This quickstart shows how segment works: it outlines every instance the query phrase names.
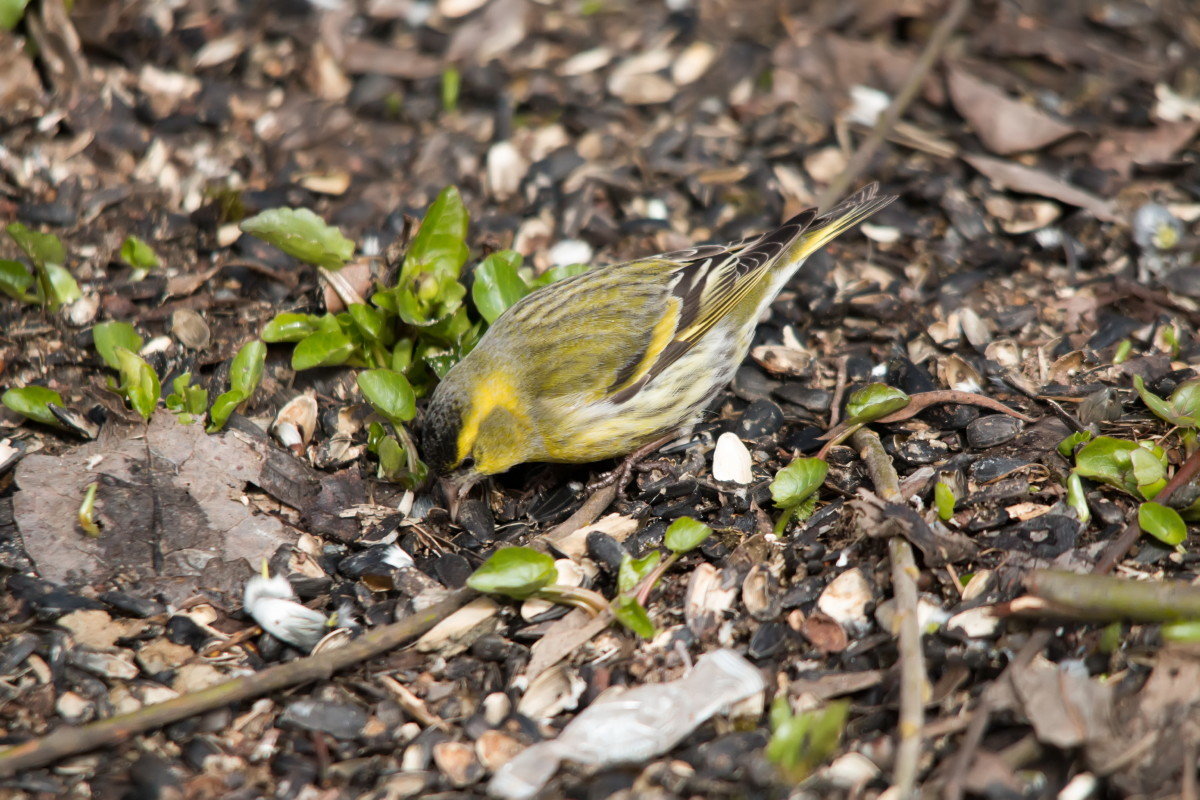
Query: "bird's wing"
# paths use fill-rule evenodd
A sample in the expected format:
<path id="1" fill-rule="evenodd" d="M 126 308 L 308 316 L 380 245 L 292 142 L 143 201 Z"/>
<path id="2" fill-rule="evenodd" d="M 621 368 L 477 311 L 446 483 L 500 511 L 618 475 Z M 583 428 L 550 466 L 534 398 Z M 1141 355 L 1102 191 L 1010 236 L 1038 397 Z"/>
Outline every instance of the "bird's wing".
<path id="1" fill-rule="evenodd" d="M 619 372 L 609 390 L 609 400 L 620 403 L 634 396 L 638 390 L 695 346 L 722 319 L 762 288 L 762 280 L 778 264 L 796 264 L 838 235 L 890 203 L 894 197 L 878 195 L 878 184 L 872 184 L 819 218 L 815 209 L 805 210 L 769 233 L 726 246 L 705 246 L 655 258 L 673 263 L 676 276 L 665 304 L 668 310 L 655 327 L 640 355 Z"/>
<path id="2" fill-rule="evenodd" d="M 761 286 L 761 281 L 781 259 L 795 263 L 892 199 L 878 197 L 874 187 L 870 187 L 819 218 L 813 209 L 800 214 L 769 233 L 729 245 L 708 245 L 599 268 L 562 281 L 524 297 L 496 322 L 485 338 L 512 338 L 510 346 L 495 348 L 512 359 L 508 367 L 525 375 L 525 384 L 536 387 L 540 399 L 571 398 L 570 402 L 625 401 L 694 346 L 724 317 Z"/>

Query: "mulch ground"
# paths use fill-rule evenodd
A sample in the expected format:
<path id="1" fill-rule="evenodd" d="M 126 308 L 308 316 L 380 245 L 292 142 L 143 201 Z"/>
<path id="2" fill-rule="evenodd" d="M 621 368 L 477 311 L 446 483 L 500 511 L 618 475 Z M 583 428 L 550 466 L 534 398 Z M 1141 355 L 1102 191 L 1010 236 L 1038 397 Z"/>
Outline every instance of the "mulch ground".
<path id="1" fill-rule="evenodd" d="M 652 760 L 591 771 L 567 764 L 544 797 L 878 797 L 892 785 L 901 755 L 902 674 L 889 536 L 916 545 L 924 729 L 916 776 L 928 797 L 1195 797 L 1200 733 L 1200 653 L 1174 630 L 1112 611 L 1095 620 L 1028 601 L 1038 569 L 1090 573 L 1109 552 L 1114 575 L 1143 583 L 1197 579 L 1196 529 L 1174 547 L 1143 533 L 1126 553 L 1113 544 L 1138 517 L 1139 496 L 1087 480 L 1088 520 L 1066 492 L 1074 458 L 1058 444 L 1076 430 L 1161 445 L 1171 476 L 1196 450 L 1192 432 L 1152 414 L 1133 387 L 1135 375 L 1161 397 L 1195 376 L 1199 362 L 1200 12 L 1183 0 L 1154 3 L 973 3 L 856 185 L 875 180 L 900 200 L 814 258 L 776 300 L 748 359 L 693 433 L 642 463 L 594 528 L 561 552 L 593 588 L 611 597 L 621 557 L 659 548 L 670 521 L 691 515 L 717 533 L 669 571 L 648 605 L 659 634 L 645 641 L 614 625 L 575 644 L 576 616 L 501 601 L 443 636 L 363 662 L 327 679 L 188 718 L 106 748 L 0 778 L 4 797 L 480 797 L 498 764 L 558 731 L 608 687 L 672 681 L 705 652 L 731 646 L 759 668 L 768 689 Z M 84 297 L 57 313 L 0 297 L 0 388 L 46 384 L 100 431 L 94 443 L 2 413 L 0 435 L 0 746 L 140 708 L 303 655 L 251 626 L 239 592 L 261 557 L 290 576 L 303 602 L 325 611 L 347 602 L 366 629 L 391 623 L 463 582 L 498 545 L 534 542 L 584 503 L 587 483 L 612 466 L 524 466 L 498 478 L 452 522 L 435 495 L 377 481 L 373 457 L 333 458 L 330 444 L 366 441 L 352 369 L 291 370 L 288 347 L 272 346 L 263 384 L 217 445 L 167 416 L 147 429 L 109 388 L 90 328 L 104 319 L 133 322 L 164 385 L 186 370 L 219 395 L 233 354 L 279 310 L 324 311 L 317 273 L 237 229 L 239 219 L 275 206 L 309 207 L 375 255 L 389 252 L 443 187 L 457 185 L 471 213 L 472 256 L 511 246 L 535 267 L 608 262 L 756 233 L 819 201 L 912 73 L 948 6 L 939 2 L 406 0 L 156 4 L 34 0 L 13 33 L 0 31 L 0 218 L 59 235 Z M 874 425 L 901 485 L 889 498 L 850 441 L 829 449 L 830 471 L 813 516 L 776 534 L 769 482 L 795 456 L 816 454 L 848 396 L 880 380 L 912 393 L 951 390 L 986 395 L 1038 421 L 1031 423 L 966 403 L 939 403 L 904 421 Z M 799 785 L 766 757 L 771 701 L 782 695 L 801 711 L 848 699 L 846 728 L 835 750 Z M 107 474 L 106 527 L 147 534 L 83 547 L 68 484 L 95 469 Z M 282 404 L 305 391 L 317 398 L 321 425 L 298 457 L 265 434 Z M 752 453 L 753 482 L 739 487 L 712 478 L 714 442 L 734 431 Z M 163 265 L 140 278 L 117 255 L 129 234 L 153 244 Z M 212 492 L 202 503 L 177 483 L 194 455 L 194 479 Z M 957 500 L 939 519 L 933 487 L 942 482 Z M 380 562 L 391 544 L 413 557 L 411 569 Z M 1198 489 L 1182 480 L 1171 504 L 1187 507 Z M 6 238 L 0 258 L 22 257 Z"/>

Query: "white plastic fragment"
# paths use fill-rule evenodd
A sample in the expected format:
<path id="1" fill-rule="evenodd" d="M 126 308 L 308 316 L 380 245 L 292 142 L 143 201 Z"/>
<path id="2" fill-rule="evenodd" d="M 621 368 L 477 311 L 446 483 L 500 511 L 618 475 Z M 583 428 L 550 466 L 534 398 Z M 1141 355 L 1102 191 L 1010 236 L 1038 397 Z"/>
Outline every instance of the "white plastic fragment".
<path id="1" fill-rule="evenodd" d="M 244 590 L 243 606 L 246 611 L 262 628 L 276 638 L 307 651 L 311 650 L 330 630 L 326 615 L 297 603 L 292 586 L 284 575 L 265 577 L 256 575 L 248 581 Z"/>
<path id="2" fill-rule="evenodd" d="M 753 481 L 751 454 L 739 437 L 734 432 L 725 432 L 718 438 L 713 455 L 712 472 L 714 480 L 745 485 Z"/>
<path id="3" fill-rule="evenodd" d="M 765 689 L 761 674 L 750 662 L 732 650 L 721 649 L 702 657 L 691 672 L 676 681 L 606 692 L 566 726 L 558 738 L 529 747 L 499 769 L 487 787 L 490 795 L 505 800 L 526 800 L 535 796 L 556 771 L 562 760 L 594 766 L 644 762 L 669 750 L 714 714 Z"/>

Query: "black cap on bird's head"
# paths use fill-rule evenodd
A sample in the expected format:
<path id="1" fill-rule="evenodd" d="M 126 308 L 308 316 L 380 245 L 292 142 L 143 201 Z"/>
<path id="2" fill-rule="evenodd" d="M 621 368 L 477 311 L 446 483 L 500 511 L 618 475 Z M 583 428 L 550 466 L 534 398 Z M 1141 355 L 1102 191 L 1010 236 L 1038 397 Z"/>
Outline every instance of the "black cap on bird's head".
<path id="1" fill-rule="evenodd" d="M 437 476 L 446 476 L 458 466 L 459 435 L 461 430 L 464 406 L 452 393 L 436 391 L 422 418 L 419 431 L 420 449 L 425 461 Z"/>
<path id="2" fill-rule="evenodd" d="M 452 520 L 456 519 L 459 505 L 469 491 L 483 477 L 474 472 L 472 458 L 459 459 L 459 442 L 466 405 L 444 382 L 433 395 L 420 424 L 420 444 L 422 455 L 434 474 L 438 476 L 440 488 Z"/>

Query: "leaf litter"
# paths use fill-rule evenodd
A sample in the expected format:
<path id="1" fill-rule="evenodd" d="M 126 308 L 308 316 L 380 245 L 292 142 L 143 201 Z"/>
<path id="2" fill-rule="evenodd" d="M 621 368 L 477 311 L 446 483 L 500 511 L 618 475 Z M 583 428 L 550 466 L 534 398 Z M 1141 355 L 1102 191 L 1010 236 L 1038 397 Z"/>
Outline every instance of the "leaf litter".
<path id="1" fill-rule="evenodd" d="M 7 743 L 303 660 L 239 609 L 244 584 L 266 558 L 315 621 L 347 605 L 367 635 L 450 596 L 499 547 L 531 543 L 572 562 L 570 584 L 616 598 L 630 562 L 660 551 L 673 521 L 691 516 L 714 529 L 646 594 L 648 641 L 585 611 L 477 599 L 419 641 L 305 686 L 277 692 L 7 781 L 5 791 L 62 795 L 114 784 L 212 794 L 342 791 L 376 797 L 482 793 L 505 761 L 570 727 L 610 687 L 666 686 L 722 646 L 744 653 L 768 685 L 744 707 L 704 722 L 668 752 L 623 769 L 560 770 L 546 795 L 770 796 L 805 773 L 805 796 L 879 796 L 895 781 L 907 695 L 895 635 L 912 609 L 924 626 L 925 751 L 917 776 L 926 791 L 983 795 L 1084 792 L 1175 797 L 1194 785 L 1196 687 L 1186 622 L 1153 622 L 1144 604 L 1123 621 L 1038 618 L 1035 570 L 1093 570 L 1135 521 L 1133 548 L 1116 555 L 1120 579 L 1168 588 L 1196 578 L 1190 483 L 1162 498 L 1194 450 L 1185 390 L 1196 369 L 1196 131 L 1195 22 L 1190 10 L 1107 2 L 1066 10 L 1041 3 L 973 9 L 860 180 L 879 179 L 903 200 L 811 261 L 808 277 L 786 288 L 755 336 L 754 355 L 696 428 L 638 467 L 593 526 L 539 538 L 578 510 L 592 470 L 533 466 L 499 479 L 451 521 L 434 494 L 377 480 L 380 440 L 351 368 L 292 371 L 289 348 L 270 346 L 258 389 L 231 397 L 230 431 L 209 438 L 160 411 L 146 430 L 111 391 L 89 339 L 93 322 L 132 322 L 141 338 L 137 355 L 179 401 L 229 392 L 233 356 L 281 310 L 317 319 L 392 278 L 414 223 L 446 186 L 457 185 L 472 220 L 463 304 L 492 318 L 549 268 L 737 239 L 815 202 L 904 84 L 946 7 L 930 3 L 781 8 L 758 14 L 721 4 L 549 4 L 470 0 L 287 12 L 188 3 L 168 11 L 109 4 L 36 3 L 13 33 L 0 33 L 0 212 L 33 230 L 58 233 L 80 294 L 59 316 L 15 299 L 1 301 L 0 375 L 5 387 L 45 386 L 30 424 L 5 411 L 0 466 L 0 564 L 5 587 L 0 693 Z M 886 497 L 854 447 L 830 444 L 826 472 L 776 499 L 771 486 L 787 465 L 812 456 L 857 390 L 882 382 L 910 397 L 905 409 L 868 424 L 899 473 L 899 497 Z M 309 208 L 359 246 L 340 291 L 238 229 L 240 220 L 281 207 Z M 902 609 L 888 554 L 901 537 L 917 547 L 917 605 Z M 5 240 L 5 275 L 28 289 L 39 264 Z M 96 485 L 97 539 L 75 526 L 89 485 Z M 410 415 L 407 393 L 372 394 L 388 419 Z M 1131 443 L 1100 460 L 1080 452 L 1099 435 Z M 307 397 L 278 419 L 284 451 L 262 433 L 294 397 Z M 987 396 L 1004 407 L 972 408 L 970 396 Z M 962 731 L 982 714 L 981 737 Z"/>

